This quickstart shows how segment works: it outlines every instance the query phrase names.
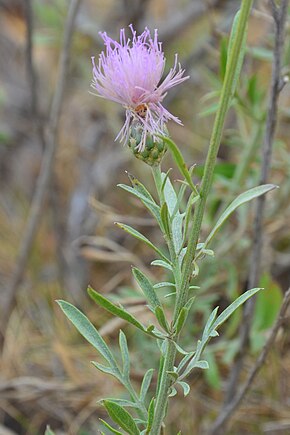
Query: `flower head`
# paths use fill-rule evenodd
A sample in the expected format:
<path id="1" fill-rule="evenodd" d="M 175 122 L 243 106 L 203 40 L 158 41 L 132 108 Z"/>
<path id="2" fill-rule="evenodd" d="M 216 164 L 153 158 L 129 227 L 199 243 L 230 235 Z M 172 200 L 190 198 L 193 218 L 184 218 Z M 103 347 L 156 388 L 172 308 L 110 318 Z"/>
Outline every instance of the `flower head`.
<path id="1" fill-rule="evenodd" d="M 103 38 L 106 50 L 100 54 L 98 66 L 92 57 L 93 67 L 93 76 L 92 87 L 97 91 L 97 95 L 121 104 L 126 109 L 126 116 L 124 125 L 116 138 L 125 143 L 128 142 L 131 124 L 136 122 L 142 126 L 142 137 L 138 146 L 139 152 L 144 149 L 147 135 L 164 134 L 165 124 L 169 119 L 181 124 L 180 120 L 165 109 L 161 103 L 170 88 L 189 78 L 183 76 L 184 72 L 177 60 L 177 55 L 175 55 L 175 62 L 165 79 L 161 82 L 166 60 L 162 49 L 162 45 L 158 40 L 157 29 L 152 38 L 147 27 L 139 37 L 131 25 L 132 39 L 126 39 L 124 28 L 120 30 L 120 42 L 112 40 L 105 32 L 100 34 Z"/>

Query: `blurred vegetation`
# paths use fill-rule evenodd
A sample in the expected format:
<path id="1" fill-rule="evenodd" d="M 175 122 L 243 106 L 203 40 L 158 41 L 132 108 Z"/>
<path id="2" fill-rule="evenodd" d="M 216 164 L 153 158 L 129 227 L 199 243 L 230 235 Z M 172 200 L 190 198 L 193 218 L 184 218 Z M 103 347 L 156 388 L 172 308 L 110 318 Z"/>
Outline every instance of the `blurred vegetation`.
<path id="1" fill-rule="evenodd" d="M 104 378 L 89 363 L 95 353 L 68 323 L 55 304 L 54 299 L 64 298 L 81 307 L 113 347 L 123 323 L 90 304 L 85 290 L 88 284 L 105 293 L 109 293 L 142 319 L 150 320 L 150 314 L 131 277 L 131 265 L 139 265 L 151 275 L 165 273 L 161 270 L 149 268 L 151 252 L 114 226 L 114 221 L 132 222 L 152 240 L 158 241 L 158 232 L 143 208 L 115 185 L 127 181 L 126 169 L 148 185 L 153 185 L 148 168 L 113 140 L 122 125 L 123 111 L 119 106 L 90 95 L 91 67 L 90 56 L 97 56 L 102 48 L 98 32 L 103 29 L 116 38 L 120 27 L 133 23 L 137 29 L 158 27 L 170 69 L 175 51 L 191 79 L 167 96 L 166 106 L 183 121 L 184 126 L 169 125 L 170 133 L 182 149 L 189 165 L 196 163 L 195 177 L 201 178 L 213 117 L 225 69 L 228 29 L 240 1 L 218 1 L 203 14 L 187 16 L 187 8 L 199 2 L 160 0 L 87 0 L 82 2 L 77 18 L 59 132 L 53 179 L 47 196 L 41 224 L 17 299 L 17 306 L 10 317 L 0 362 L 0 434 L 42 434 L 48 423 L 58 434 L 95 434 L 100 428 L 99 418 L 106 414 L 96 401 L 120 389 L 113 379 Z M 21 0 L 0 1 L 0 159 L 1 194 L 0 225 L 0 252 L 1 306 L 5 305 L 5 289 L 13 271 L 40 166 L 43 150 L 36 136 L 30 109 L 30 96 L 25 67 L 26 23 Z M 273 42 L 272 23 L 266 0 L 256 2 L 250 25 L 247 56 L 224 136 L 203 230 L 206 235 L 219 214 L 236 194 L 258 184 L 270 78 Z M 275 142 L 270 182 L 280 186 L 279 190 L 268 196 L 264 225 L 264 243 L 261 286 L 268 289 L 258 296 L 246 369 L 252 366 L 276 317 L 284 293 L 290 286 L 290 169 L 289 115 L 290 87 L 285 86 L 280 99 L 279 127 Z M 246 205 L 237 211 L 219 233 L 213 247 L 217 256 L 202 263 L 198 283 L 201 288 L 183 339 L 184 346 L 196 340 L 214 303 L 224 307 L 246 288 L 253 231 L 253 205 Z M 208 347 L 206 358 L 211 362 L 209 372 L 192 374 L 190 394 L 185 400 L 180 392 L 169 412 L 168 433 L 202 434 L 216 416 L 222 403 L 225 382 L 237 350 L 241 312 L 237 312 L 227 325 L 222 336 Z M 286 334 L 279 338 L 252 390 L 231 423 L 229 434 L 275 434 L 286 421 L 290 432 L 290 337 Z M 54 89 L 68 0 L 38 0 L 33 2 L 34 22 L 34 59 L 38 80 L 38 94 L 41 119 L 45 125 Z M 158 357 L 158 352 L 144 336 L 126 326 L 135 382 L 139 384 L 144 373 Z M 287 74 L 290 60 L 290 40 L 288 26 L 284 63 Z M 178 29 L 170 25 L 180 18 L 185 21 Z M 163 169 L 171 166 L 170 155 L 164 158 Z"/>

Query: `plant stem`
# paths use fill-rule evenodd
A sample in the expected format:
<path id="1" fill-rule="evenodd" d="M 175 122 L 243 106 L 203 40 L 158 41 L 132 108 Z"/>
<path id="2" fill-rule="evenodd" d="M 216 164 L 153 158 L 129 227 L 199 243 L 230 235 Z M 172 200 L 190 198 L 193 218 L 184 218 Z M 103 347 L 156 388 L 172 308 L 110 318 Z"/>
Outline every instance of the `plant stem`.
<path id="1" fill-rule="evenodd" d="M 174 319 L 176 319 L 181 309 L 185 304 L 188 298 L 188 290 L 192 272 L 192 263 L 194 258 L 199 236 L 207 198 L 211 188 L 216 160 L 220 144 L 226 116 L 231 102 L 233 85 L 237 70 L 240 52 L 250 13 L 253 0 L 243 0 L 241 5 L 239 21 L 235 38 L 228 62 L 225 78 L 222 89 L 219 105 L 214 124 L 208 152 L 206 160 L 205 167 L 200 190 L 200 198 L 195 209 L 192 226 L 182 272 L 182 280 L 181 289 L 176 301 L 175 314 Z"/>
<path id="2" fill-rule="evenodd" d="M 183 264 L 181 285 L 177 295 L 174 313 L 174 321 L 176 321 L 180 311 L 187 301 L 188 297 L 189 285 L 192 273 L 192 263 L 194 259 L 197 244 L 199 236 L 207 198 L 212 184 L 215 165 L 220 144 L 226 115 L 228 111 L 232 95 L 233 84 L 237 73 L 239 58 L 253 0 L 242 0 L 238 25 L 235 37 L 229 59 L 220 99 L 219 105 L 214 124 L 208 152 L 206 160 L 204 173 L 201 184 L 200 193 L 200 198 L 195 209 L 193 219 L 193 223 L 189 238 L 187 249 Z M 167 372 L 173 370 L 176 352 L 173 340 L 178 341 L 178 335 L 169 340 L 165 356 L 165 360 L 160 380 L 160 385 L 156 399 L 156 403 L 154 419 L 151 435 L 159 435 L 165 415 L 168 403 L 168 393 L 170 385 L 170 379 Z"/>

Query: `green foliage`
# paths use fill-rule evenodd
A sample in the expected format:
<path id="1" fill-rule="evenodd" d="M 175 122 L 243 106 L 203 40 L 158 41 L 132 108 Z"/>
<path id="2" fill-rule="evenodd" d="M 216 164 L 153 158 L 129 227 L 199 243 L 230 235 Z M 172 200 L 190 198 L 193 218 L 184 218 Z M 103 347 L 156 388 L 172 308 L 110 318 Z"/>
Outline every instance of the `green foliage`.
<path id="1" fill-rule="evenodd" d="M 101 403 L 103 404 L 112 420 L 116 423 L 129 434 L 132 435 L 139 435 L 139 431 L 137 426 L 132 416 L 122 407 L 116 403 L 109 400 L 105 400 Z"/>
<path id="2" fill-rule="evenodd" d="M 143 332 L 152 336 L 156 336 L 152 331 L 148 331 L 134 316 L 123 308 L 117 306 L 110 301 L 102 295 L 88 286 L 88 293 L 91 298 L 95 303 L 103 308 L 113 315 L 125 320 Z"/>

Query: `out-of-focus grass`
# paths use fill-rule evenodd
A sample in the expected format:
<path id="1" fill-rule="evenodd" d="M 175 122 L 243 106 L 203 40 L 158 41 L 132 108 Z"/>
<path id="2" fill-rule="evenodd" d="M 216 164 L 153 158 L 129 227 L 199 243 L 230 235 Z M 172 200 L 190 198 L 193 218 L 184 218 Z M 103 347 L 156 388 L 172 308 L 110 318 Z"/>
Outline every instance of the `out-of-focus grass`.
<path id="1" fill-rule="evenodd" d="M 133 364 L 133 377 L 138 385 L 144 372 L 154 360 L 157 368 L 157 350 L 150 340 L 112 319 L 100 309 L 91 305 L 85 293 L 87 284 L 123 299 L 123 303 L 145 320 L 151 315 L 144 306 L 130 275 L 130 265 L 140 257 L 143 267 L 149 268 L 152 253 L 114 227 L 110 213 L 96 211 L 92 206 L 82 209 L 92 196 L 111 208 L 115 214 L 145 219 L 139 228 L 153 240 L 158 240 L 158 230 L 147 222 L 149 217 L 138 203 L 116 187 L 117 182 L 126 182 L 125 169 L 132 172 L 147 184 L 152 185 L 149 172 L 139 161 L 133 161 L 129 153 L 113 140 L 122 123 L 122 113 L 118 107 L 88 94 L 91 76 L 90 55 L 98 55 L 101 46 L 96 32 L 103 29 L 113 34 L 121 24 L 122 2 L 84 2 L 77 24 L 63 113 L 60 124 L 59 147 L 55 164 L 55 181 L 51 190 L 54 199 L 47 198 L 41 226 L 18 297 L 18 303 L 9 322 L 1 359 L 0 397 L 1 423 L 18 434 L 42 434 L 46 423 L 66 434 L 97 434 L 98 418 L 105 413 L 96 402 L 101 398 L 124 393 L 114 381 L 98 372 L 88 362 L 96 358 L 94 352 L 67 322 L 53 300 L 60 298 L 72 300 L 83 309 L 114 348 L 120 326 L 127 329 Z M 3 185 L 1 196 L 0 227 L 1 287 L 5 288 L 13 269 L 40 163 L 41 150 L 32 133 L 32 122 L 27 111 L 29 98 L 24 72 L 25 25 L 21 9 L 1 10 L 1 20 L 9 30 L 7 37 L 15 49 L 11 62 L 11 76 L 1 69 L 1 82 L 5 86 L 0 110 L 3 117 L 0 128 L 7 135 L 1 136 L 1 181 Z M 192 78 L 183 85 L 169 105 L 169 109 L 183 120 L 184 127 L 170 125 L 170 132 L 185 154 L 188 164 L 197 163 L 200 167 L 207 148 L 213 116 L 200 118 L 199 114 L 207 105 L 200 99 L 218 85 L 219 36 L 212 32 L 212 21 L 219 27 L 227 18 L 226 8 L 222 8 L 210 19 L 204 17 L 180 33 L 165 49 L 170 60 L 177 51 L 182 65 L 192 53 L 204 46 L 202 53 L 187 69 Z M 183 337 L 185 346 L 190 346 L 199 336 L 205 317 L 215 301 L 223 308 L 246 285 L 253 216 L 252 207 L 238 211 L 221 231 L 215 242 L 216 258 L 207 260 L 201 268 L 200 282 L 201 294 L 188 322 L 188 334 Z M 269 197 L 265 222 L 265 244 L 262 267 L 268 285 L 275 287 L 277 299 L 289 286 L 290 239 L 289 174 L 290 153 L 288 117 L 289 91 L 286 86 L 282 96 L 279 130 L 273 158 L 271 182 L 281 185 L 280 189 Z M 239 312 L 225 329 L 224 338 L 214 341 L 209 351 L 213 367 L 207 376 L 197 372 L 190 378 L 191 394 L 185 399 L 179 394 L 170 409 L 167 429 L 169 434 L 176 434 L 181 427 L 183 434 L 203 434 L 222 404 L 224 383 L 237 346 Z M 257 434 L 266 433 L 271 421 L 278 424 L 289 419 L 290 363 L 289 336 L 278 336 L 277 344 L 249 396 L 233 420 L 229 433 Z M 45 114 L 54 88 L 66 2 L 37 2 L 35 44 L 35 57 L 39 78 L 40 111 Z M 243 123 L 233 110 L 229 117 L 220 156 L 223 169 L 216 175 L 214 193 L 209 204 L 210 212 L 204 224 L 205 235 L 217 217 L 216 212 L 230 200 L 233 165 L 240 166 L 242 151 L 253 122 L 245 117 Z M 260 88 L 267 93 L 271 68 L 268 62 L 247 56 L 241 83 L 247 82 L 246 75 L 257 74 Z M 271 46 L 269 27 L 259 16 L 263 26 L 257 25 L 257 17 L 251 22 L 249 43 L 253 46 Z M 95 239 L 89 237 L 97 236 L 119 244 L 127 252 L 127 261 L 110 262 L 110 248 L 100 248 Z M 239 192 L 253 186 L 258 175 L 260 156 L 258 149 L 246 174 L 243 186 L 236 186 Z M 260 328 L 258 340 L 254 337 L 245 372 L 252 366 L 268 330 Z M 148 21 L 151 12 L 162 22 L 164 12 L 170 13 L 170 2 L 149 3 Z M 81 269 L 75 269 L 71 260 L 72 252 L 76 263 L 86 261 Z M 164 161 L 164 168 L 170 167 L 171 161 L 168 155 Z M 210 47 L 204 42 L 212 33 Z M 0 44 L 6 57 L 9 51 Z M 239 89 L 245 97 L 242 83 Z M 235 135 L 240 141 L 232 143 Z M 159 269 L 150 273 L 161 274 Z M 202 171 L 197 168 L 196 177 Z"/>

